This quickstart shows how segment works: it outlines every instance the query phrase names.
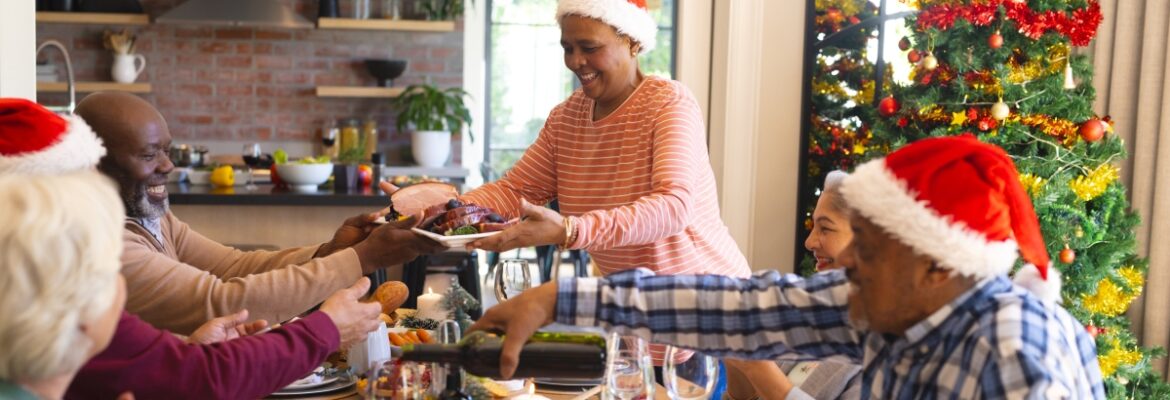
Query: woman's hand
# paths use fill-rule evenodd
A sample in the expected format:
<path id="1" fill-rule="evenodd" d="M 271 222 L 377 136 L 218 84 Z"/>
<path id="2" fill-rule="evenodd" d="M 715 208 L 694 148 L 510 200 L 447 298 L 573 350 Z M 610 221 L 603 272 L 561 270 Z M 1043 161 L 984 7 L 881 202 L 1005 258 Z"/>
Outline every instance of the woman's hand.
<path id="1" fill-rule="evenodd" d="M 468 250 L 480 249 L 499 252 L 525 247 L 554 244 L 559 245 L 564 243 L 566 235 L 563 217 L 558 213 L 546 207 L 532 205 L 522 198 L 521 209 L 521 222 L 495 235 L 480 239 L 470 243 L 466 246 Z"/>
<path id="2" fill-rule="evenodd" d="M 203 324 L 187 338 L 188 343 L 204 345 L 221 342 L 253 334 L 263 329 L 269 324 L 264 320 L 259 320 L 247 323 L 248 312 L 246 309 L 234 314 L 213 319 Z"/>

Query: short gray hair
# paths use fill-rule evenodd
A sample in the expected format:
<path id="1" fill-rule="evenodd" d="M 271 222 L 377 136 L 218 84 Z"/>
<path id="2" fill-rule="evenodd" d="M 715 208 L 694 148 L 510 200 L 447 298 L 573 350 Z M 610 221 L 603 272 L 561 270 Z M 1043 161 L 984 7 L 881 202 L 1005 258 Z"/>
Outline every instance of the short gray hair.
<path id="1" fill-rule="evenodd" d="M 845 178 L 848 177 L 848 173 L 840 170 L 835 170 L 828 173 L 824 182 L 824 187 L 820 196 L 829 196 L 829 203 L 836 211 L 844 213 L 849 212 L 849 208 L 840 192 L 841 185 Z"/>
<path id="2" fill-rule="evenodd" d="M 123 207 L 112 181 L 95 171 L 84 171 L 58 175 L 34 175 L 12 174 L 0 176 L 0 205 L 0 263 L 0 380 L 12 382 L 36 382 L 80 369 L 91 351 L 91 339 L 78 327 L 93 321 L 114 306 L 118 277 L 121 267 Z"/>

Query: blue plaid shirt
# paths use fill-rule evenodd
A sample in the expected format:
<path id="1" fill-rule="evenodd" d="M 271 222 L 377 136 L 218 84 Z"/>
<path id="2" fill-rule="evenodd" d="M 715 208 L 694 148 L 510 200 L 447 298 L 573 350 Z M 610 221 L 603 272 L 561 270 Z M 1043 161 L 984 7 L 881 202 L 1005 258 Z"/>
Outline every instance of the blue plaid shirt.
<path id="1" fill-rule="evenodd" d="M 637 269 L 600 278 L 566 279 L 559 281 L 557 322 L 579 325 L 597 325 L 648 338 L 653 341 L 697 349 L 716 356 L 761 359 L 772 359 L 789 350 L 820 357 L 843 355 L 863 364 L 862 398 L 931 399 L 941 398 L 1084 399 L 1105 397 L 1093 340 L 1080 323 L 1057 305 L 1044 303 L 1003 277 L 984 279 L 975 287 L 906 331 L 902 337 L 854 329 L 848 321 L 847 304 L 849 285 L 842 270 L 823 272 L 807 279 L 770 270 L 746 280 L 714 275 L 684 276 L 655 276 L 649 270 Z"/>

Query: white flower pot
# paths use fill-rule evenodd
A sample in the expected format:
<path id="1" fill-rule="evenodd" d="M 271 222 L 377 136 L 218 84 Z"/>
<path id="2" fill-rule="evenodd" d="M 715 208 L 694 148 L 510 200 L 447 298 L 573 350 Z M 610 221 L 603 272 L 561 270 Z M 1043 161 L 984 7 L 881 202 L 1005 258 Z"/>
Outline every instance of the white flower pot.
<path id="1" fill-rule="evenodd" d="M 115 82 L 127 84 L 132 83 L 136 80 L 138 76 L 144 69 L 146 62 L 144 57 L 139 54 L 115 54 L 113 64 L 111 70 L 112 77 Z"/>
<path id="2" fill-rule="evenodd" d="M 414 131 L 412 134 L 412 154 L 415 160 L 420 166 L 427 167 L 441 167 L 445 166 L 450 156 L 451 144 L 451 133 L 447 131 Z"/>

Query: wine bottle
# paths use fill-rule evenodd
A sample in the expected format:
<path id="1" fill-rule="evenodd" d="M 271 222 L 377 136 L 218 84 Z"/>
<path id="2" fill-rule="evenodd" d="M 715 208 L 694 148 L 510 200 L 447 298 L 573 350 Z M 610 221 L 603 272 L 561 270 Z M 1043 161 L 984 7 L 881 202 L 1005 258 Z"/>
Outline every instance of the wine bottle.
<path id="1" fill-rule="evenodd" d="M 595 379 L 603 376 L 606 366 L 606 343 L 603 337 L 590 334 L 537 332 L 522 348 L 513 378 L 529 377 L 542 378 Z M 472 375 L 501 380 L 499 365 L 503 341 L 501 337 L 483 332 L 474 332 L 455 344 L 407 344 L 403 346 L 402 361 L 437 362 L 459 367 Z"/>

